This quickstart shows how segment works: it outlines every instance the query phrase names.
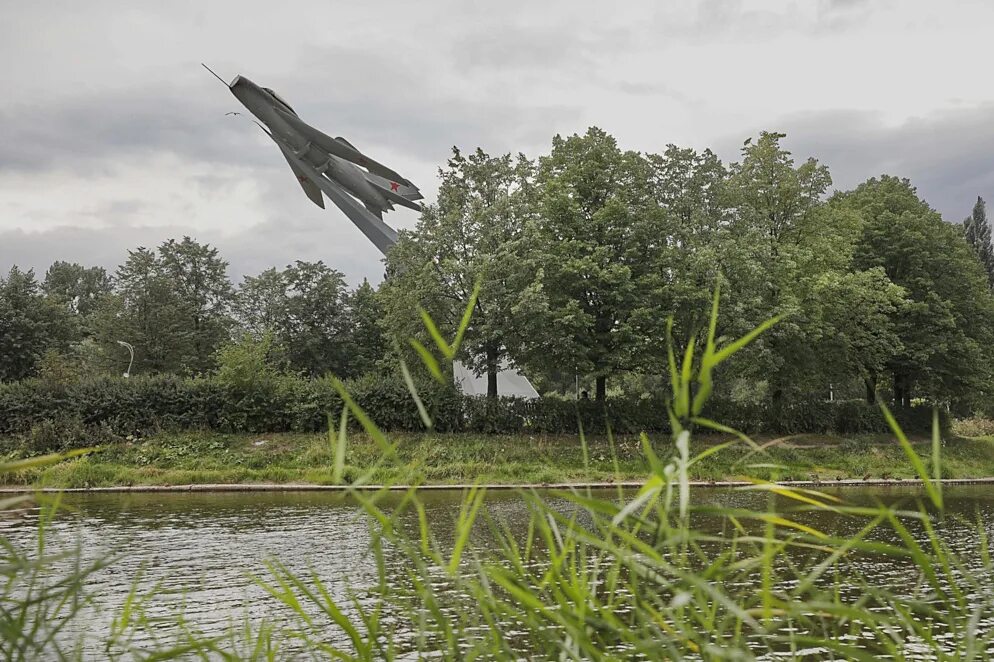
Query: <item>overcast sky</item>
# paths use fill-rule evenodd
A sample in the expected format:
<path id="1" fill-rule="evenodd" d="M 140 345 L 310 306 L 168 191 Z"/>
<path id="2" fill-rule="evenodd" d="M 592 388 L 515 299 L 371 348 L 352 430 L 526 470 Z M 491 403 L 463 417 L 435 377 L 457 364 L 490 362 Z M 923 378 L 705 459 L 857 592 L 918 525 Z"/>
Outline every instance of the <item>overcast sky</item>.
<path id="1" fill-rule="evenodd" d="M 355 281 L 381 279 L 380 255 L 336 208 L 318 209 L 303 194 L 276 148 L 243 117 L 224 116 L 241 106 L 198 62 L 206 62 L 228 80 L 240 73 L 281 93 L 305 120 L 332 135 L 344 135 L 357 147 L 416 182 L 433 200 L 437 172 L 452 146 L 542 155 L 555 133 L 570 134 L 596 124 L 616 136 L 623 147 L 653 153 L 670 144 L 714 149 L 730 162 L 744 139 L 766 129 L 787 132 L 786 144 L 800 160 L 812 154 L 830 167 L 836 188 L 845 189 L 881 172 L 908 177 L 948 221 L 966 217 L 978 194 L 994 202 L 994 101 L 991 91 L 994 2 L 844 0 L 657 2 L 470 2 L 466 0 L 418 2 L 199 2 L 0 1 L 0 272 L 15 264 L 41 272 L 56 258 L 114 269 L 130 249 L 186 234 L 219 247 L 234 279 L 297 260 L 323 260 Z M 398 227 L 413 227 L 417 213 L 401 208 L 384 219 Z"/>

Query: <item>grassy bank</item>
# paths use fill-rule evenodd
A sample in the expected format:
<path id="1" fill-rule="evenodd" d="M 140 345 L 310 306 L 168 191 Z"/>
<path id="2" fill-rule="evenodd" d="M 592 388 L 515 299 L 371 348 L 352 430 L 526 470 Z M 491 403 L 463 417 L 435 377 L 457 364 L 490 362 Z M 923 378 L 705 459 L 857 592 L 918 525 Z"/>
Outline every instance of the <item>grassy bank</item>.
<path id="1" fill-rule="evenodd" d="M 317 434 L 278 434 L 256 435 L 187 432 L 163 434 L 134 442 L 112 444 L 91 455 L 42 469 L 24 471 L 4 477 L 6 483 L 56 487 L 89 487 L 119 485 L 164 485 L 221 483 L 331 483 L 332 452 L 327 436 Z M 489 436 L 458 434 L 405 434 L 392 437 L 399 441 L 396 460 L 382 462 L 380 449 L 365 435 L 353 435 L 349 441 L 344 478 L 351 480 L 380 462 L 372 477 L 375 483 L 419 481 L 437 484 L 474 482 L 535 484 L 577 481 L 640 480 L 649 469 L 637 437 L 588 438 L 586 463 L 581 442 L 574 436 Z M 706 458 L 691 468 L 692 480 L 738 479 L 746 475 L 763 478 L 778 476 L 782 479 L 909 478 L 915 475 L 898 443 L 887 435 L 865 435 L 848 438 L 818 435 L 803 435 L 778 439 L 756 438 L 760 444 L 771 442 L 764 454 L 755 454 L 739 443 Z M 994 437 L 948 438 L 943 449 L 943 475 L 950 478 L 994 477 Z M 2 446 L 8 458 L 28 455 L 9 439 Z M 691 454 L 727 439 L 699 437 Z M 668 440 L 654 444 L 655 452 L 664 458 L 672 454 Z M 914 442 L 923 456 L 928 457 L 928 442 L 923 439 Z M 779 470 L 757 465 L 780 465 Z"/>

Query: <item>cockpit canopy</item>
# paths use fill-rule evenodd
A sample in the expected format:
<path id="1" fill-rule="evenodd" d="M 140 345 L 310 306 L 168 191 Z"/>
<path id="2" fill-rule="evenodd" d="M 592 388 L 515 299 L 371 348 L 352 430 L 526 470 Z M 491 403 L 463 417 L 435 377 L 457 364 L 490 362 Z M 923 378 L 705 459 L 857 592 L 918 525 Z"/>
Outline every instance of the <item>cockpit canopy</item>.
<path id="1" fill-rule="evenodd" d="M 287 110 L 291 113 L 296 116 L 296 113 L 282 97 L 270 88 L 264 87 L 262 89 L 268 93 Z"/>

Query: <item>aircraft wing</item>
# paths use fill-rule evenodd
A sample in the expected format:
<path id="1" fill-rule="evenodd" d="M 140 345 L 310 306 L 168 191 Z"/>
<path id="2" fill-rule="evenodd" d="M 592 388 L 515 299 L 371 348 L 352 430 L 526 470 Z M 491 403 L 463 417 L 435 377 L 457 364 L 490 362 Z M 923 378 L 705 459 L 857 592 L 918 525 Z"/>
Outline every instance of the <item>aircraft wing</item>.
<path id="1" fill-rule="evenodd" d="M 323 209 L 325 206 L 320 187 L 306 175 L 297 163 L 297 159 L 293 157 L 292 153 L 281 144 L 277 143 L 287 162 L 300 184 L 307 197 L 317 205 Z"/>
<path id="2" fill-rule="evenodd" d="M 360 230 L 382 253 L 386 254 L 387 250 L 398 242 L 398 233 L 347 193 L 345 189 L 324 176 L 307 163 L 298 158 L 281 144 L 272 134 L 266 131 L 266 133 L 280 148 L 295 174 L 299 172 L 312 184 L 318 187 Z"/>
<path id="3" fill-rule="evenodd" d="M 337 156 L 365 168 L 370 172 L 385 178 L 411 186 L 410 182 L 395 171 L 364 155 L 346 142 L 337 140 L 307 124 L 298 117 L 276 107 L 276 112 L 295 130 L 327 153 Z"/>

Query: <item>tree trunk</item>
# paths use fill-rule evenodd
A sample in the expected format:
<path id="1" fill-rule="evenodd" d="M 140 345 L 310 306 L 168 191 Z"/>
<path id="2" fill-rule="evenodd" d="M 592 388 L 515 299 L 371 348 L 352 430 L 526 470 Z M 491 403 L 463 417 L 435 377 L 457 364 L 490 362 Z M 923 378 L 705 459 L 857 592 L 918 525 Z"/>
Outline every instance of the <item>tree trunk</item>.
<path id="1" fill-rule="evenodd" d="M 598 402 L 603 402 L 606 398 L 606 376 L 602 375 L 596 378 L 595 397 Z"/>
<path id="2" fill-rule="evenodd" d="M 902 374 L 894 373 L 894 401 L 896 406 L 901 407 L 910 407 L 911 401 L 911 397 L 910 380 L 906 374 Z"/>
<path id="3" fill-rule="evenodd" d="M 488 344 L 486 349 L 487 375 L 488 384 L 487 389 L 487 398 L 498 398 L 498 383 L 497 379 L 499 370 L 498 350 L 496 344 Z"/>
<path id="4" fill-rule="evenodd" d="M 863 377 L 866 390 L 866 400 L 868 404 L 874 404 L 876 401 L 876 382 L 875 378 L 871 376 Z"/>

